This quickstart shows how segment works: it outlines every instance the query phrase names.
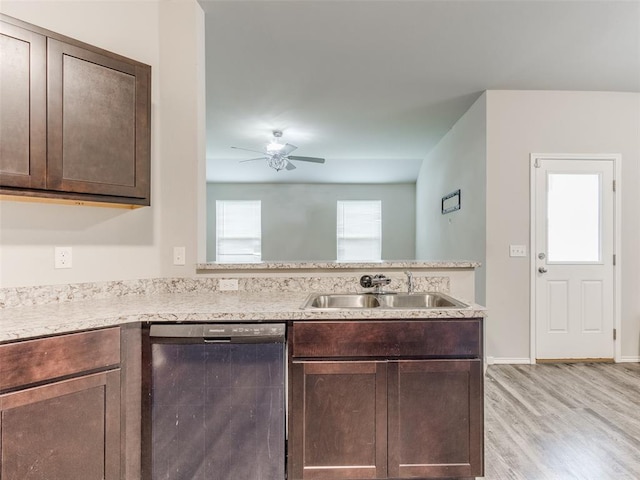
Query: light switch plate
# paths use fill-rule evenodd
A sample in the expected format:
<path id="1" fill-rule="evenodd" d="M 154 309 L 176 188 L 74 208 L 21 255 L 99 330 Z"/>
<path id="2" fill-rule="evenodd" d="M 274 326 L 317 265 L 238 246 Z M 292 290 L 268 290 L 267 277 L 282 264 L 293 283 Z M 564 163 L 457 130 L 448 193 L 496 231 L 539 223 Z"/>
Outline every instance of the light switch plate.
<path id="1" fill-rule="evenodd" d="M 526 257 L 527 255 L 527 250 L 526 245 L 510 245 L 510 257 Z"/>
<path id="2" fill-rule="evenodd" d="M 174 247 L 173 250 L 173 264 L 176 265 L 185 265 L 186 261 L 185 256 L 186 258 L 186 251 L 185 247 Z"/>

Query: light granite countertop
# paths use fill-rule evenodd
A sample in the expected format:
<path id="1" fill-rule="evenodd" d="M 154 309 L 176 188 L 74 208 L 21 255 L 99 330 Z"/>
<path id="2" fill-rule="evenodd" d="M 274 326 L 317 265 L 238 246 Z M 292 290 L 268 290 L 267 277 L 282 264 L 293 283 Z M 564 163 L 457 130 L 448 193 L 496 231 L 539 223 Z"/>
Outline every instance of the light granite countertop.
<path id="1" fill-rule="evenodd" d="M 474 304 L 466 308 L 420 309 L 379 309 L 317 311 L 300 309 L 309 293 L 305 292 L 263 293 L 259 292 L 186 292 L 182 293 L 164 293 L 149 295 L 132 295 L 120 297 L 82 300 L 60 303 L 0 309 L 0 342 L 9 341 L 123 324 L 134 322 L 261 322 L 274 321 L 342 319 L 353 320 L 380 319 L 453 318 L 473 318 L 486 316 L 485 308 Z"/>
<path id="2" fill-rule="evenodd" d="M 391 261 L 367 262 L 310 261 L 301 261 L 297 262 L 289 261 L 268 261 L 253 263 L 219 263 L 213 262 L 196 264 L 196 269 L 201 272 L 235 270 L 259 271 L 264 270 L 282 271 L 293 270 L 336 270 L 387 269 L 415 269 L 438 270 L 473 269 L 478 268 L 481 264 L 475 261 L 427 261 L 405 260 L 395 260 Z"/>

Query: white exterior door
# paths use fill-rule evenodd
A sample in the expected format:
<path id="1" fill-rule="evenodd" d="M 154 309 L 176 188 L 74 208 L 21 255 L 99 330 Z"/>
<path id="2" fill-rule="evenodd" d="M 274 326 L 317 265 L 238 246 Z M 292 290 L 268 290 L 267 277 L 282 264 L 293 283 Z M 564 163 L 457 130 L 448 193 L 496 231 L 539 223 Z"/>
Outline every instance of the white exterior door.
<path id="1" fill-rule="evenodd" d="M 533 261 L 535 316 L 535 359 L 614 359 L 614 232 L 615 208 L 614 159 L 585 159 L 537 158 L 534 162 L 535 182 L 535 197 Z"/>

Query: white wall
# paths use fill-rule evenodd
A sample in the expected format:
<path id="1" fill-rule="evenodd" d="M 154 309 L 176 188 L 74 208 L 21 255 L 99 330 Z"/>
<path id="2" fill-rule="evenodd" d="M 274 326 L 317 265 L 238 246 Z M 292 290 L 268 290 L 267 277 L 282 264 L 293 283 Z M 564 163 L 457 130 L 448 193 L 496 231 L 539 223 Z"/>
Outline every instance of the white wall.
<path id="1" fill-rule="evenodd" d="M 6 201 L 0 202 L 0 287 L 71 283 L 193 274 L 196 253 L 198 189 L 200 181 L 204 191 L 204 141 L 202 137 L 204 118 L 201 108 L 204 96 L 203 79 L 197 75 L 204 62 L 202 49 L 204 25 L 203 14 L 195 0 L 157 1 L 5 1 L 0 2 L 0 12 L 25 21 L 152 65 L 152 206 L 133 210 Z M 73 269 L 55 270 L 53 265 L 53 246 L 73 246 Z M 187 267 L 172 267 L 172 245 L 187 246 Z"/>
<path id="2" fill-rule="evenodd" d="M 196 0 L 160 0 L 160 48 L 161 58 L 160 71 L 161 85 L 159 115 L 161 124 L 160 143 L 162 170 L 156 206 L 160 210 L 161 220 L 159 260 L 162 276 L 166 277 L 195 275 L 195 262 L 204 260 L 204 254 L 198 257 L 198 247 L 203 249 L 204 239 L 206 181 L 205 166 L 205 90 L 204 13 Z M 173 266 L 173 246 L 186 246 L 186 266 Z"/>
<path id="3" fill-rule="evenodd" d="M 486 303 L 490 313 L 487 325 L 487 356 L 515 360 L 529 358 L 530 340 L 529 305 L 529 258 L 509 258 L 509 244 L 529 244 L 529 223 L 530 201 L 529 195 L 530 153 L 619 153 L 622 157 L 622 177 L 619 182 L 622 192 L 622 253 L 618 251 L 622 278 L 622 328 L 621 337 L 623 358 L 631 359 L 640 357 L 640 226 L 640 93 L 524 91 L 488 91 L 487 96 L 487 278 Z"/>
<path id="4" fill-rule="evenodd" d="M 382 259 L 389 260 L 413 259 L 415 255 L 415 184 L 231 184 L 209 183 L 207 199 L 208 232 L 207 239 L 207 259 L 215 262 L 215 200 L 262 200 L 262 260 L 268 261 L 336 260 L 336 200 L 382 200 Z"/>
<path id="5" fill-rule="evenodd" d="M 473 260 L 482 262 L 483 266 L 476 271 L 476 301 L 483 305 L 485 301 L 485 255 L 486 141 L 486 96 L 484 93 L 460 119 L 423 161 L 416 186 L 416 248 L 417 260 Z M 441 214 L 441 197 L 458 189 L 461 189 L 461 209 L 445 215 Z"/>

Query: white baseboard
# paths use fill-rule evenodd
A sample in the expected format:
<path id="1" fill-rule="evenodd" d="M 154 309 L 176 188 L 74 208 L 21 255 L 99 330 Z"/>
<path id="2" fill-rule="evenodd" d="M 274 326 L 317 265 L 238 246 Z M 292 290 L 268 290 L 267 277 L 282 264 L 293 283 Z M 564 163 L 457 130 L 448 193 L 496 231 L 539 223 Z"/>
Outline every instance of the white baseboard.
<path id="1" fill-rule="evenodd" d="M 640 363 L 640 356 L 630 357 L 632 356 L 622 356 L 620 359 L 620 363 Z"/>
<path id="2" fill-rule="evenodd" d="M 531 364 L 530 358 L 519 358 L 497 357 L 486 357 L 486 365 L 513 364 Z M 620 358 L 619 363 L 640 363 L 640 356 L 624 356 Z"/>
<path id="3" fill-rule="evenodd" d="M 487 357 L 486 361 L 488 365 L 499 364 L 530 364 L 531 362 L 529 358 L 519 358 L 497 357 Z"/>

